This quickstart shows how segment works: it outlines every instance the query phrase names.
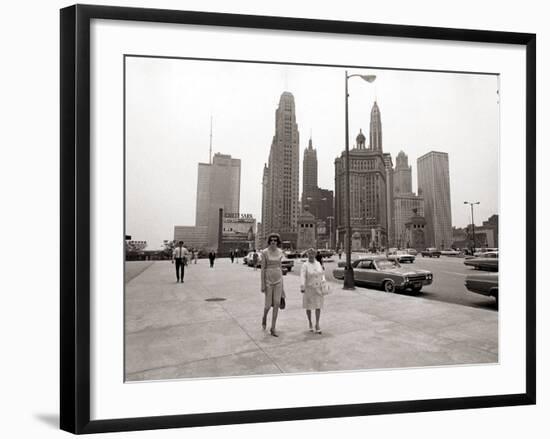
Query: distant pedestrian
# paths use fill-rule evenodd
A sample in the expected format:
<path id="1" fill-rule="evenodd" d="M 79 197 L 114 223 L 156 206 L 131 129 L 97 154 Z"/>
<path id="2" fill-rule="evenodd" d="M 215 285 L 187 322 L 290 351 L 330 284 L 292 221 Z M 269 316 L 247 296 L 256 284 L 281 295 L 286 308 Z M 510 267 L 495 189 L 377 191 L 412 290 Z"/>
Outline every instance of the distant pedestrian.
<path id="1" fill-rule="evenodd" d="M 322 254 L 318 251 L 316 251 L 316 255 L 315 258 L 320 264 L 323 269 L 324 269 L 323 259 Z"/>
<path id="2" fill-rule="evenodd" d="M 199 251 L 195 249 L 193 256 L 194 262 L 196 264 L 197 264 L 198 256 Z"/>
<path id="3" fill-rule="evenodd" d="M 214 262 L 216 257 L 216 253 L 212 250 L 211 250 L 208 255 L 210 263 L 210 268 L 213 268 L 214 266 Z"/>
<path id="4" fill-rule="evenodd" d="M 235 252 L 232 250 L 230 251 L 230 255 L 231 263 L 235 262 L 234 261 L 235 255 Z"/>
<path id="5" fill-rule="evenodd" d="M 239 258 L 240 250 L 238 249 L 236 249 L 235 252 L 236 263 L 239 263 Z"/>
<path id="6" fill-rule="evenodd" d="M 265 331 L 267 323 L 267 318 L 270 308 L 273 308 L 272 315 L 272 320 L 270 334 L 275 337 L 279 337 L 276 331 L 276 323 L 282 296 L 285 297 L 283 283 L 282 264 L 283 252 L 279 247 L 281 243 L 281 239 L 278 233 L 272 233 L 267 237 L 268 247 L 262 251 L 261 262 L 261 291 L 265 294 L 264 311 L 262 321 L 262 326 Z"/>
<path id="7" fill-rule="evenodd" d="M 338 256 L 340 260 L 342 257 L 342 249 L 340 249 L 342 248 L 338 249 Z"/>
<path id="8" fill-rule="evenodd" d="M 307 250 L 308 260 L 302 264 L 301 271 L 301 284 L 300 289 L 303 295 L 303 307 L 306 311 L 309 327 L 309 331 L 321 334 L 320 321 L 321 310 L 324 304 L 324 298 L 322 292 L 322 285 L 324 281 L 324 269 L 316 258 L 316 250 L 312 248 Z M 311 310 L 315 310 L 315 331 L 313 328 L 311 316 Z"/>
<path id="9" fill-rule="evenodd" d="M 256 250 L 255 248 L 252 257 L 253 270 L 256 271 L 257 271 L 257 268 L 259 259 L 259 255 Z"/>
<path id="10" fill-rule="evenodd" d="M 172 263 L 176 262 L 175 263 L 177 282 L 184 282 L 184 269 L 187 264 L 188 250 L 183 246 L 184 242 L 179 240 L 178 246 L 174 250 L 172 256 Z"/>

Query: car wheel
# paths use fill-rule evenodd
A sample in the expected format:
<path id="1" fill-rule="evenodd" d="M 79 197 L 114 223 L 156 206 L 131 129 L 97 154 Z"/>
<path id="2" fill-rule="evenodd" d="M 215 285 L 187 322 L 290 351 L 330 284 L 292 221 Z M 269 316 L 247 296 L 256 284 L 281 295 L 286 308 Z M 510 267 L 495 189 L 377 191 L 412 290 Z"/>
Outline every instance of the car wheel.
<path id="1" fill-rule="evenodd" d="M 419 294 L 421 291 L 422 287 L 415 287 L 417 288 L 412 288 L 412 292 L 415 294 Z"/>
<path id="2" fill-rule="evenodd" d="M 390 293 L 394 293 L 395 291 L 395 284 L 392 280 L 388 280 L 384 282 L 383 287 L 385 292 Z"/>

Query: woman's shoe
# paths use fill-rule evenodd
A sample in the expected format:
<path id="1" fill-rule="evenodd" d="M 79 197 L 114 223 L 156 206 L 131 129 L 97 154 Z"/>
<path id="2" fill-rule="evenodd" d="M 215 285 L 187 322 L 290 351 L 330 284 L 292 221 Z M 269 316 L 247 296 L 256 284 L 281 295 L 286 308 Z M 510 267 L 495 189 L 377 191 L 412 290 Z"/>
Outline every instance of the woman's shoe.
<path id="1" fill-rule="evenodd" d="M 274 329 L 270 329 L 270 334 L 275 337 L 278 337 L 279 336 L 275 331 Z"/>
<path id="2" fill-rule="evenodd" d="M 313 334 L 314 331 L 312 323 L 309 323 L 309 332 L 312 332 Z"/>
<path id="3" fill-rule="evenodd" d="M 322 334 L 322 332 L 320 328 L 316 328 L 315 331 L 316 334 Z"/>

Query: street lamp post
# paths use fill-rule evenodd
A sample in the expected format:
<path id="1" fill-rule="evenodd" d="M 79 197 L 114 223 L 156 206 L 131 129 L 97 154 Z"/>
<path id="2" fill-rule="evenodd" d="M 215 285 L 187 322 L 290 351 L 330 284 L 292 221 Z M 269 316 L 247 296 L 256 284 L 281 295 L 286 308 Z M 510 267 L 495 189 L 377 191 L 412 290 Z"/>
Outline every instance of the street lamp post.
<path id="1" fill-rule="evenodd" d="M 472 202 L 464 201 L 464 204 L 469 204 L 471 208 L 472 231 L 473 251 L 472 254 L 474 253 L 476 248 L 475 229 L 474 218 L 473 207 L 474 205 L 478 205 L 480 204 L 479 200 L 478 202 Z"/>
<path id="2" fill-rule="evenodd" d="M 348 80 L 352 77 L 360 77 L 367 82 L 372 83 L 376 79 L 376 75 L 364 75 L 356 74 L 348 75 L 347 69 L 345 72 L 345 147 L 346 157 L 345 161 L 346 193 L 346 254 L 346 266 L 344 272 L 344 289 L 355 289 L 353 269 L 351 263 L 351 211 L 350 200 L 351 196 L 350 183 L 349 152 L 349 127 L 348 104 L 348 100 L 349 96 L 348 91 Z"/>

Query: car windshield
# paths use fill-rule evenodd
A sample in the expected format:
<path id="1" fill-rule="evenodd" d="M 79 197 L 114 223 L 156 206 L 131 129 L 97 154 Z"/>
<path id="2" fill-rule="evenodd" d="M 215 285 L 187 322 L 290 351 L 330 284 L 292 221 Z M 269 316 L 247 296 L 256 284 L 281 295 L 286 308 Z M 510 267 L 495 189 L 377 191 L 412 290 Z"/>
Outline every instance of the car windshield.
<path id="1" fill-rule="evenodd" d="M 387 269 L 391 269 L 400 267 L 399 263 L 397 261 L 393 261 L 385 259 L 375 261 L 378 268 L 383 270 Z"/>

